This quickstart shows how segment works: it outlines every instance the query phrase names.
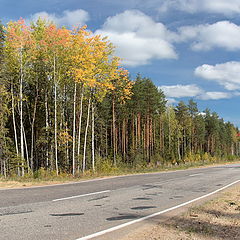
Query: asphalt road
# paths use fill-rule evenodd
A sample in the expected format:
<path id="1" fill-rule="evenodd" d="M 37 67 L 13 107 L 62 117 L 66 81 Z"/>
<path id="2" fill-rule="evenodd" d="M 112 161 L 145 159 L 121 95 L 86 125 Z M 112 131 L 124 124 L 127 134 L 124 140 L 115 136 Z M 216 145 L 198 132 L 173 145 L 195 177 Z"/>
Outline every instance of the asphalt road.
<path id="1" fill-rule="evenodd" d="M 51 186 L 20 189 L 10 189 L 0 190 L 0 240 L 70 240 L 89 239 L 84 237 L 107 230 L 117 228 L 140 219 L 148 218 L 148 216 L 157 213 L 159 214 L 167 209 L 173 209 L 195 199 L 213 192 L 222 188 L 236 181 L 240 180 L 240 164 L 233 164 L 221 166 L 179 171 L 118 177 L 67 184 Z M 100 239 L 105 239 L 103 234 Z"/>

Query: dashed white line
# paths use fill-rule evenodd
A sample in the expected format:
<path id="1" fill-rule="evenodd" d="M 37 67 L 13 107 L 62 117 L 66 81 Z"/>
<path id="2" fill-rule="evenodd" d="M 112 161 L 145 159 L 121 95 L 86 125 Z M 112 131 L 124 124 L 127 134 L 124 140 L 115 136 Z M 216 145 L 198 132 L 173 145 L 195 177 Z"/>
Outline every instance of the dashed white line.
<path id="1" fill-rule="evenodd" d="M 83 237 L 76 239 L 77 240 L 87 240 L 91 239 L 95 237 L 98 237 L 107 233 L 109 233 L 120 229 L 136 223 L 141 222 L 150 218 L 152 218 L 165 213 L 171 211 L 189 204 L 207 197 L 219 192 L 235 184 L 240 182 L 240 180 L 238 180 L 236 181 L 231 183 L 227 185 L 212 192 L 202 196 L 189 201 L 185 202 L 181 204 L 155 213 L 138 219 L 122 224 L 105 230 L 99 232 Z"/>
<path id="2" fill-rule="evenodd" d="M 199 173 L 190 175 L 188 176 L 190 177 L 205 175 L 202 173 Z"/>
<path id="3" fill-rule="evenodd" d="M 106 190 L 104 191 L 96 192 L 85 194 L 73 196 L 64 198 L 56 199 L 52 200 L 53 202 L 67 200 L 72 199 L 79 198 L 87 196 L 95 195 L 99 194 L 106 193 L 110 192 L 110 190 Z"/>

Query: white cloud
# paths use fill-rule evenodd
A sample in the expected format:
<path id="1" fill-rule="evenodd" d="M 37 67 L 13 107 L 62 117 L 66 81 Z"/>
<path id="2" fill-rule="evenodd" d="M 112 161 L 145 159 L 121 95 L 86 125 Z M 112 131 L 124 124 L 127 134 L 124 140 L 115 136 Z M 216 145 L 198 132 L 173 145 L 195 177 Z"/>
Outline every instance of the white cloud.
<path id="1" fill-rule="evenodd" d="M 237 14 L 240 13 L 240 0 L 159 0 L 157 1 L 155 0 L 155 4 L 160 6 L 159 7 L 159 12 L 164 12 L 169 11 L 173 9 L 182 11 L 190 13 L 205 12 L 211 13 L 215 13 L 227 15 Z"/>
<path id="2" fill-rule="evenodd" d="M 227 99 L 233 97 L 233 95 L 231 93 L 227 92 L 205 92 L 205 93 L 199 96 L 198 95 L 198 99 L 205 100 L 212 100 Z"/>
<path id="3" fill-rule="evenodd" d="M 193 40 L 192 49 L 197 51 L 202 50 L 209 50 L 217 47 L 225 49 L 231 51 L 240 50 L 240 26 L 237 25 L 228 21 L 220 21 L 213 24 L 209 24 L 193 26 L 187 26 L 179 28 L 179 37 L 178 41 L 186 41 Z"/>
<path id="4" fill-rule="evenodd" d="M 228 62 L 221 64 L 211 65 L 205 64 L 196 68 L 195 71 L 195 75 L 205 79 L 215 81 L 226 88 L 228 90 L 239 90 L 240 88 L 240 62 Z"/>
<path id="5" fill-rule="evenodd" d="M 156 22 L 150 17 L 139 11 L 135 10 L 128 10 L 124 12 L 108 18 L 101 29 L 97 30 L 95 34 L 100 34 L 109 37 L 110 41 L 116 46 L 116 51 L 117 55 L 121 57 L 124 65 L 132 66 L 136 66 L 148 64 L 152 59 L 176 59 L 177 55 L 171 42 L 175 37 L 176 39 L 176 34 L 170 31 L 161 23 Z"/>
<path id="6" fill-rule="evenodd" d="M 203 93 L 203 90 L 196 85 L 192 84 L 190 85 L 181 85 L 163 86 L 158 87 L 163 91 L 166 96 L 166 97 L 173 98 L 190 97 L 195 97 Z"/>
<path id="7" fill-rule="evenodd" d="M 63 11 L 62 15 L 57 15 L 54 13 L 50 13 L 44 12 L 46 11 L 36 13 L 31 16 L 30 21 L 34 21 L 35 23 L 39 17 L 47 20 L 52 21 L 58 25 L 62 26 L 63 25 L 71 27 L 78 26 L 83 26 L 90 18 L 88 12 L 85 11 L 81 9 L 79 9 L 71 11 L 67 10 Z"/>
<path id="8" fill-rule="evenodd" d="M 226 99 L 230 98 L 239 94 L 238 92 L 234 93 L 228 92 L 217 92 L 213 91 L 211 92 L 207 92 L 202 89 L 196 85 L 192 84 L 190 85 L 182 85 L 162 86 L 158 87 L 163 91 L 167 98 L 170 104 L 174 103 L 177 101 L 173 98 L 193 97 L 202 100 L 213 100 Z"/>

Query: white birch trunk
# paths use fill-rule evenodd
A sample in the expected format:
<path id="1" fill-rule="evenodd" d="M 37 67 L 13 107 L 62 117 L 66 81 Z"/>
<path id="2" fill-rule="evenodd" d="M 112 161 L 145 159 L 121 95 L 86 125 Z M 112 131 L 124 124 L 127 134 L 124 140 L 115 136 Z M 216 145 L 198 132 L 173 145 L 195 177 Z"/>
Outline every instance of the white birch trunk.
<path id="1" fill-rule="evenodd" d="M 46 92 L 45 99 L 45 119 L 46 123 L 45 121 L 46 133 L 47 146 L 46 151 L 46 166 L 48 169 L 49 163 L 49 151 L 48 146 L 49 134 L 48 129 L 49 131 L 48 115 L 48 97 Z"/>
<path id="2" fill-rule="evenodd" d="M 31 154 L 30 161 L 31 169 L 33 172 L 33 162 L 34 146 L 34 128 L 36 116 L 37 103 L 38 95 L 38 89 L 37 90 L 37 96 L 35 97 L 34 108 L 32 121 L 31 126 Z M 37 89 L 38 87 L 38 86 L 37 84 Z"/>
<path id="3" fill-rule="evenodd" d="M 77 150 L 78 166 L 78 170 L 79 172 L 80 164 L 80 154 L 81 138 L 81 129 L 82 121 L 83 105 L 83 87 L 82 85 L 81 95 L 80 106 L 79 119 L 78 134 L 78 143 Z"/>
<path id="4" fill-rule="evenodd" d="M 24 145 L 24 141 L 23 124 L 23 64 L 22 53 L 22 49 L 21 47 L 20 54 L 20 94 L 19 92 L 20 100 L 20 138 L 21 154 L 22 168 L 22 176 L 24 176 Z"/>
<path id="5" fill-rule="evenodd" d="M 17 157 L 19 157 L 18 141 L 17 134 L 16 126 L 15 111 L 14 95 L 13 88 L 13 86 L 11 86 L 12 103 L 12 110 L 13 126 L 14 134 L 15 146 Z M 20 176 L 20 169 L 18 166 L 17 170 L 18 172 L 18 176 Z"/>
<path id="6" fill-rule="evenodd" d="M 58 150 L 57 133 L 57 91 L 56 74 L 56 60 L 54 55 L 54 130 L 55 146 L 55 166 L 56 174 L 57 176 L 59 171 L 58 168 Z"/>
<path id="7" fill-rule="evenodd" d="M 86 167 L 86 155 L 87 141 L 87 137 L 89 124 L 90 112 L 90 107 L 91 99 L 89 98 L 88 104 L 88 108 L 87 119 L 85 132 L 84 145 L 83 157 L 82 170 L 84 174 Z"/>
<path id="8" fill-rule="evenodd" d="M 77 90 L 77 86 L 76 82 L 74 88 L 74 92 L 73 109 L 73 138 L 72 155 L 72 173 L 74 177 L 75 174 L 75 152 L 76 136 L 76 94 Z"/>
<path id="9" fill-rule="evenodd" d="M 23 127 L 24 142 L 25 146 L 26 158 L 28 171 L 28 173 L 30 168 L 29 161 L 28 148 L 27 143 L 25 131 L 25 128 Z"/>

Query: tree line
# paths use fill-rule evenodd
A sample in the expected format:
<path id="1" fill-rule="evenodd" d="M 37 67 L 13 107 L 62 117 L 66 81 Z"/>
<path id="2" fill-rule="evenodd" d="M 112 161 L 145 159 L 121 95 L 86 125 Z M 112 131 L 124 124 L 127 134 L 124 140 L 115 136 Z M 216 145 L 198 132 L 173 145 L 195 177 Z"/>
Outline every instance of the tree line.
<path id="1" fill-rule="evenodd" d="M 23 176 L 43 169 L 57 175 L 61 173 L 70 173 L 74 175 L 88 171 L 100 171 L 103 165 L 107 163 L 111 166 L 118 167 L 124 166 L 135 167 L 142 167 L 150 165 L 177 164 L 195 161 L 202 161 L 217 158 L 230 158 L 234 156 L 239 156 L 238 129 L 229 122 L 225 122 L 215 113 L 207 109 L 202 114 L 198 109 L 196 102 L 190 100 L 187 104 L 181 101 L 175 107 L 167 105 L 167 101 L 163 92 L 150 79 L 139 76 L 131 80 L 127 70 L 121 67 L 119 58 L 114 55 L 114 47 L 107 39 L 97 35 L 93 35 L 85 26 L 71 30 L 40 19 L 29 26 L 25 24 L 24 19 L 14 22 L 9 22 L 6 26 L 0 25 L 0 174 L 4 176 L 13 175 Z"/>

